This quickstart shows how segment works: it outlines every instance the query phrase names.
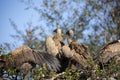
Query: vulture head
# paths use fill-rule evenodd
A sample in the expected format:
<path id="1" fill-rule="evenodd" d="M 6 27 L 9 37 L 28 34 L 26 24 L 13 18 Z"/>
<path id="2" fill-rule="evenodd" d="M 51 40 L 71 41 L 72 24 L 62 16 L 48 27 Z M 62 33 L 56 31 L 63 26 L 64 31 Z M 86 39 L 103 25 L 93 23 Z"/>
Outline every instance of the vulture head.
<path id="1" fill-rule="evenodd" d="M 57 34 L 62 35 L 62 29 L 60 28 L 55 29 L 53 32 L 55 32 Z"/>
<path id="2" fill-rule="evenodd" d="M 53 37 L 54 41 L 58 41 L 58 42 L 63 40 L 64 33 L 63 35 L 62 30 L 61 28 L 58 28 L 53 31 L 55 33 Z"/>
<path id="3" fill-rule="evenodd" d="M 71 29 L 67 31 L 66 34 L 67 35 L 70 37 L 73 37 L 74 35 L 74 33 L 72 29 Z"/>

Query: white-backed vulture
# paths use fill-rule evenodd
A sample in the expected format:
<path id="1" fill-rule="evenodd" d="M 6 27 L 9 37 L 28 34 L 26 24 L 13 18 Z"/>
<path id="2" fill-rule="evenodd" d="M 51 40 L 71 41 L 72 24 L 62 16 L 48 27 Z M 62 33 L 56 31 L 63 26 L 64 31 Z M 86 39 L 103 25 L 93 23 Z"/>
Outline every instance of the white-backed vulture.
<path id="1" fill-rule="evenodd" d="M 96 63 L 106 63 L 114 59 L 115 59 L 116 62 L 119 62 L 120 60 L 120 40 L 118 40 L 110 42 L 103 47 L 96 55 L 95 60 Z"/>
<path id="2" fill-rule="evenodd" d="M 45 64 L 47 65 L 47 69 L 53 71 L 58 71 L 60 67 L 60 65 L 58 59 L 51 55 L 45 52 L 40 52 L 42 51 L 32 49 L 27 46 L 22 46 L 13 51 L 9 54 L 7 55 L 9 56 L 1 55 L 0 58 L 0 63 L 3 63 L 3 67 L 2 65 L 0 68 L 4 68 L 6 69 L 10 68 L 12 69 L 16 68 L 20 68 L 24 70 L 28 70 L 24 72 L 27 72 L 36 66 L 36 64 L 41 65 Z"/>
<path id="3" fill-rule="evenodd" d="M 75 61 L 79 64 L 82 66 L 80 67 L 87 67 L 87 60 L 81 55 L 80 55 L 77 53 L 76 52 L 74 49 L 72 51 L 68 45 L 64 45 L 62 48 L 62 50 L 64 54 L 67 58 L 70 58 Z"/>
<path id="4" fill-rule="evenodd" d="M 86 64 L 87 61 L 90 57 L 90 52 L 89 54 L 88 49 L 85 45 L 81 44 L 81 46 L 76 39 L 76 41 L 74 40 L 73 42 L 73 36 L 74 34 L 72 30 L 68 30 L 66 33 L 67 36 L 68 34 L 68 41 L 69 45 L 68 43 L 69 46 L 66 45 L 62 47 L 64 48 L 62 49 L 65 55 L 70 57 L 78 63 L 85 67 L 87 63 Z M 72 57 L 72 55 L 73 55 L 73 56 Z"/>
<path id="5" fill-rule="evenodd" d="M 54 30 L 55 34 L 53 37 L 53 38 L 49 36 L 47 37 L 46 38 L 46 42 L 45 40 L 46 44 L 46 50 L 48 53 L 54 55 L 52 56 L 56 56 L 60 54 L 61 52 L 61 47 L 62 43 L 61 45 L 63 39 L 62 38 L 62 30 L 60 28 L 56 28 L 58 29 Z"/>
<path id="6" fill-rule="evenodd" d="M 70 45 L 69 43 L 69 47 L 70 47 L 72 51 L 74 49 L 76 53 L 77 53 L 83 56 L 85 59 L 89 59 L 90 57 L 90 53 L 88 51 L 88 47 L 87 46 L 83 44 L 79 44 L 78 41 L 72 41 Z"/>
<path id="7" fill-rule="evenodd" d="M 58 28 L 54 30 L 55 34 L 53 38 L 53 39 L 55 43 L 56 47 L 58 47 L 58 50 L 60 54 L 61 52 L 61 48 L 63 43 L 63 39 L 62 34 L 63 36 L 62 31 L 62 29 L 60 28 Z"/>
<path id="8" fill-rule="evenodd" d="M 87 46 L 83 44 L 79 44 L 77 40 L 73 40 L 73 34 L 74 36 L 73 29 L 72 31 L 71 29 L 67 31 L 66 34 L 67 36 L 68 34 L 68 40 L 71 40 L 71 42 L 69 42 L 69 46 L 72 51 L 74 49 L 76 53 L 80 54 L 81 55 L 86 59 L 88 59 L 90 57 L 90 53 L 88 51 L 88 47 Z"/>

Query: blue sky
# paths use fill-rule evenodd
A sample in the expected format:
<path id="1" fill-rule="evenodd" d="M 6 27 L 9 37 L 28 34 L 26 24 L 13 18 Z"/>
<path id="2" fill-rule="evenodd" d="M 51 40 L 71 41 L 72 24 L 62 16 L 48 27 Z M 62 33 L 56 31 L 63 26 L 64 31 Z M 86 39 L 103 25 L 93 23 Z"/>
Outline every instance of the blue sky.
<path id="1" fill-rule="evenodd" d="M 23 30 L 24 30 L 24 28 L 27 22 L 31 21 L 33 25 L 36 24 L 40 23 L 39 17 L 40 17 L 38 13 L 32 9 L 26 10 L 25 9 L 27 6 L 23 3 L 20 2 L 20 0 L 0 0 L 0 44 L 4 42 L 15 43 L 13 39 L 9 36 L 12 34 L 16 34 L 13 28 L 10 24 L 9 19 L 12 19 L 16 24 L 17 26 L 18 24 L 18 29 Z M 85 6 L 86 5 L 82 4 L 78 7 L 82 7 L 81 8 Z M 39 3 L 41 2 L 37 2 L 38 0 L 35 1 L 38 3 Z M 18 44 L 18 40 L 16 43 Z M 73 3 L 72 7 L 74 5 Z M 71 7 L 70 5 L 69 7 Z M 69 13 L 69 10 L 68 11 Z"/>
<path id="2" fill-rule="evenodd" d="M 44 19 L 42 19 L 42 15 L 40 16 L 37 11 L 35 11 L 32 9 L 25 10 L 25 8 L 28 6 L 23 3 L 19 1 L 21 0 L 0 0 L 0 44 L 4 43 L 5 42 L 9 42 L 7 43 L 14 44 L 12 43 L 16 44 L 17 48 L 18 47 L 21 45 L 22 45 L 20 40 L 18 41 L 19 40 L 15 40 L 9 35 L 13 35 L 16 34 L 15 31 L 11 25 L 9 21 L 9 19 L 10 19 L 15 22 L 18 27 L 19 30 L 24 30 L 27 25 L 28 22 L 32 22 L 32 25 L 36 25 L 34 26 L 39 25 L 39 27 L 42 23 L 42 27 L 47 29 L 46 30 L 47 31 L 51 30 L 50 28 L 54 29 L 53 28 L 53 26 L 48 28 L 47 28 L 48 26 L 47 25 L 47 24 L 45 24 Z M 62 15 L 64 19 L 63 18 L 60 22 L 59 20 L 60 24 L 63 24 L 63 22 L 66 22 L 70 20 L 75 21 L 72 19 L 68 19 L 70 18 L 74 18 L 72 17 L 73 13 L 69 12 L 72 11 L 74 11 L 74 8 L 79 9 L 78 12 L 79 10 L 79 16 L 82 12 L 82 11 L 84 8 L 86 4 L 86 2 L 81 0 L 79 1 L 81 2 L 74 4 L 76 3 L 71 3 L 72 4 L 66 7 L 67 4 L 61 9 L 65 12 L 60 14 Z M 40 5 L 41 1 L 40 3 L 39 0 L 36 0 L 35 3 L 35 5 L 39 6 L 39 7 L 42 8 L 44 7 L 42 6 L 40 7 Z M 59 5 L 57 6 L 58 10 L 62 11 L 60 10 L 61 5 Z M 72 22 L 69 25 L 73 24 L 74 22 L 69 21 Z M 50 35 L 50 33 L 49 33 L 45 35 Z M 70 2 L 68 0 L 68 5 Z M 62 9 L 66 8 L 65 9 L 65 10 Z M 42 9 L 42 11 L 43 10 L 45 9 Z M 67 7 L 67 11 L 66 9 Z M 71 15 L 69 14 L 71 13 Z M 46 27 L 47 26 L 46 28 L 45 26 L 46 25 Z M 79 4 L 80 3 L 82 4 Z"/>
<path id="3" fill-rule="evenodd" d="M 32 22 L 37 20 L 36 16 L 34 16 L 32 15 L 36 13 L 35 12 L 30 10 L 25 10 L 26 6 L 26 5 L 22 3 L 18 0 L 0 0 L 0 44 L 5 42 L 12 43 L 15 41 L 10 37 L 11 34 L 15 34 L 15 32 L 9 21 L 9 19 L 11 19 L 19 26 L 18 29 L 23 30 L 24 28 L 24 26 L 28 21 L 33 20 Z"/>

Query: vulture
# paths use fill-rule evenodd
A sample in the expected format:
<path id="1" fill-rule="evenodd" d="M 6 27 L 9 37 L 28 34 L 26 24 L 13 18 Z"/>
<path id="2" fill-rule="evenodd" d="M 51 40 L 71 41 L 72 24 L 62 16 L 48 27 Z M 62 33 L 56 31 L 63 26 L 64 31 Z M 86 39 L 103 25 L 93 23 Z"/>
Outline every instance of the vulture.
<path id="1" fill-rule="evenodd" d="M 22 46 L 20 47 L 15 50 L 13 50 L 10 54 L 9 53 L 7 57 L 6 55 L 1 55 L 0 58 L 0 63 L 4 64 L 0 66 L 0 68 L 8 69 L 12 69 L 21 68 L 19 69 L 24 72 L 23 73 L 25 76 L 32 68 L 36 67 L 36 64 L 41 66 L 41 65 L 45 64 L 47 65 L 47 69 L 51 71 L 59 71 L 60 65 L 58 59 L 53 56 L 52 55 L 47 53 L 48 52 L 42 52 L 38 50 L 32 49 L 27 46 Z"/>
<path id="2" fill-rule="evenodd" d="M 64 54 L 63 56 L 62 48 L 65 43 L 63 42 L 63 38 L 62 29 L 60 28 L 58 28 L 53 31 L 55 34 L 53 37 L 53 39 L 55 43 L 55 45 L 58 50 L 58 54 L 55 56 L 57 57 L 59 61 L 61 66 L 60 71 L 61 73 L 63 71 L 68 67 L 69 63 L 69 58 L 67 58 Z"/>
<path id="3" fill-rule="evenodd" d="M 74 33 L 72 29 L 71 29 L 67 31 L 66 34 L 68 37 L 68 45 L 64 45 L 62 49 L 63 53 L 68 57 L 70 57 L 82 66 L 85 67 L 87 66 L 87 61 L 90 57 L 90 53 L 88 51 L 88 47 L 82 44 L 79 44 L 77 40 L 74 40 L 73 42 L 73 37 Z"/>
<path id="4" fill-rule="evenodd" d="M 116 63 L 119 63 L 120 61 L 120 40 L 116 40 L 108 43 L 102 48 L 100 50 L 96 55 L 95 58 L 94 58 L 96 63 L 104 63 L 102 64 L 107 63 L 108 63 L 112 61 L 113 60 L 115 60 Z"/>
<path id="5" fill-rule="evenodd" d="M 68 45 L 64 45 L 62 48 L 62 50 L 64 54 L 67 58 L 70 58 L 79 64 L 83 67 L 87 67 L 86 63 L 87 65 L 86 60 L 87 59 L 83 59 L 85 58 L 81 55 L 80 55 L 77 53 L 76 52 L 74 49 L 72 51 Z"/>
<path id="6" fill-rule="evenodd" d="M 46 38 L 46 42 L 45 40 L 46 45 L 44 46 L 46 46 L 46 50 L 48 53 L 54 55 L 52 56 L 57 56 L 61 54 L 61 48 L 63 43 L 62 40 L 63 42 L 62 34 L 62 30 L 59 28 L 58 28 L 54 30 L 55 34 L 53 37 L 47 36 Z"/>
<path id="7" fill-rule="evenodd" d="M 68 67 L 69 59 L 64 55 L 63 54 L 62 48 L 65 43 L 63 41 L 62 33 L 62 29 L 58 28 L 53 31 L 55 33 L 53 37 L 47 36 L 45 43 L 46 45 L 46 51 L 50 54 L 56 57 L 59 61 L 61 66 L 60 71 L 61 73 L 63 71 Z"/>

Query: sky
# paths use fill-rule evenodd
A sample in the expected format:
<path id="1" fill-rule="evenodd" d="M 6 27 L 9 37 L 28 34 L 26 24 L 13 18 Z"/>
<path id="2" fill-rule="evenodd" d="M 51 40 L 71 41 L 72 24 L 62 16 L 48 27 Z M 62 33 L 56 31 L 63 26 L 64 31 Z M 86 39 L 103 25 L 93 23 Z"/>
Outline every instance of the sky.
<path id="1" fill-rule="evenodd" d="M 9 19 L 10 19 L 16 23 L 17 26 L 18 24 L 18 29 L 20 30 L 24 30 L 24 28 L 27 22 L 31 21 L 33 23 L 31 24 L 36 24 L 40 23 L 39 20 L 40 22 L 39 17 L 40 17 L 38 13 L 32 9 L 26 10 L 25 9 L 27 6 L 23 3 L 19 1 L 21 0 L 0 0 L 0 44 L 5 42 L 12 43 L 17 43 L 18 45 L 18 41 L 14 42 L 16 41 L 9 35 L 13 35 L 16 34 L 15 31 L 11 25 L 9 21 Z M 85 6 L 84 4 L 81 4 L 80 7 Z M 37 1 L 40 1 L 38 0 L 35 1 L 38 3 Z M 19 42 L 21 45 L 20 41 Z M 68 11 L 69 13 L 69 10 Z"/>
<path id="2" fill-rule="evenodd" d="M 10 18 L 13 22 L 14 21 L 17 25 L 19 25 L 18 29 L 21 30 L 23 30 L 25 26 L 24 26 L 27 22 L 31 20 L 36 21 L 37 19 L 35 15 L 34 16 L 32 15 L 36 13 L 35 12 L 30 10 L 25 10 L 26 6 L 24 3 L 20 2 L 20 0 L 0 0 L 0 44 L 6 42 L 10 43 L 14 43 L 14 41 L 12 37 L 9 35 L 16 34 L 15 31 L 11 25 L 9 21 Z"/>
<path id="3" fill-rule="evenodd" d="M 22 44 L 21 40 L 15 40 L 9 35 L 15 35 L 16 33 L 16 32 L 13 27 L 10 23 L 9 19 L 10 19 L 15 22 L 15 23 L 18 27 L 19 30 L 24 31 L 26 26 L 28 22 L 32 22 L 32 25 L 39 25 L 40 27 L 41 23 L 43 28 L 45 27 L 46 33 L 49 33 L 45 35 L 50 35 L 50 31 L 48 30 L 52 30 L 50 28 L 54 29 L 53 28 L 53 26 L 48 28 L 47 27 L 48 27 L 46 23 L 44 21 L 44 15 L 42 19 L 42 15 L 38 14 L 38 12 L 32 9 L 27 9 L 26 11 L 27 5 L 21 2 L 19 1 L 21 0 L 0 0 L 0 44 L 6 43 L 6 42 L 10 44 L 15 44 L 15 47 L 18 47 L 22 45 Z M 69 22 L 67 21 L 71 22 L 70 24 L 70 25 L 74 23 L 73 21 L 72 23 L 71 20 L 74 21 L 73 19 L 68 19 L 70 18 L 74 18 L 72 17 L 73 13 L 72 14 L 71 11 L 74 12 L 74 8 L 77 9 L 78 9 L 79 13 L 80 16 L 82 12 L 85 7 L 86 3 L 86 1 L 82 1 L 82 0 L 78 3 L 74 3 L 74 2 L 70 4 L 70 5 L 66 7 L 67 6 L 63 6 L 61 10 L 61 6 L 63 5 L 57 5 L 58 11 L 64 10 L 62 11 L 64 12 L 60 14 L 63 16 L 63 17 L 64 18 L 59 20 L 60 24 L 63 24 L 63 22 Z M 42 5 L 41 1 L 45 1 L 44 0 L 36 0 L 35 3 L 38 7 L 39 5 L 42 11 L 43 10 L 44 11 L 43 7 L 44 6 L 40 6 L 40 2 L 41 4 Z M 49 13 L 48 7 L 47 9 L 46 7 L 46 11 L 48 10 L 47 14 L 48 13 Z M 70 2 L 71 1 L 67 1 L 69 5 Z M 85 34 L 87 32 L 86 30 Z M 71 15 L 69 14 L 71 13 Z M 79 4 L 80 3 L 82 4 Z M 57 17 L 56 18 L 57 20 Z M 46 28 L 45 26 L 46 25 Z"/>

